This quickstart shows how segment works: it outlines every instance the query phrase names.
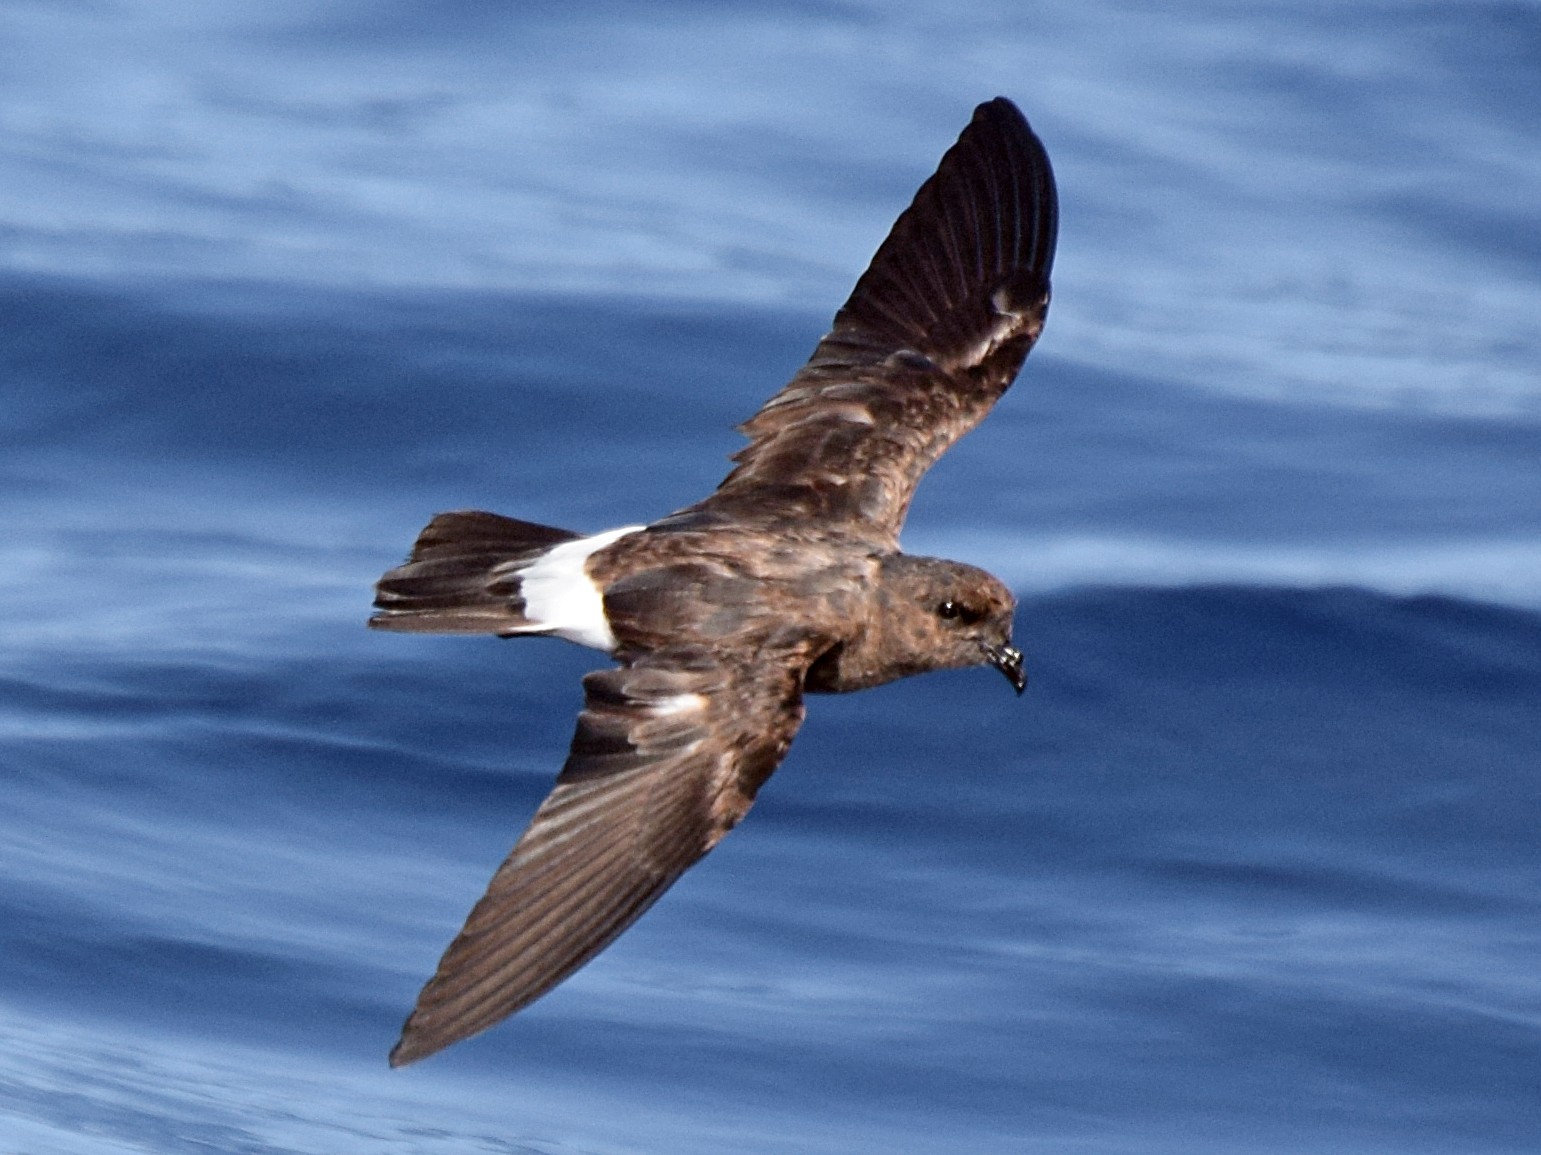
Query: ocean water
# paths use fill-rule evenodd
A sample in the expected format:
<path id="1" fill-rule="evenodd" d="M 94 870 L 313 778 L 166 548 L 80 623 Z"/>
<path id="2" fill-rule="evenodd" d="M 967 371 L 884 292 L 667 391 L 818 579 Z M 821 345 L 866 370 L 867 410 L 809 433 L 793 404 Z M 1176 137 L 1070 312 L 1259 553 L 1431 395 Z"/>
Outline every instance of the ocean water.
<path id="1" fill-rule="evenodd" d="M 1097 1155 L 1494 1155 L 1541 1151 L 1541 237 L 1541 8 L 1533 3 L 876 4 L 266 5 L 249 10 L 33 2 L 0 8 L 0 151 L 0 573 L 0 1154 L 343 1155 L 956 1152 Z M 512 1021 L 422 1064 L 392 1073 L 384 1058 L 419 986 L 560 767 L 593 653 L 554 641 L 383 636 L 364 630 L 373 584 L 435 511 L 478 506 L 588 532 L 664 514 L 715 486 L 742 421 L 800 365 L 885 230 L 982 98 L 1017 99 L 1054 156 L 1065 214 L 1049 329 L 1014 390 L 926 479 L 905 546 L 986 565 L 1014 585 L 1032 686 L 1019 701 L 990 670 L 928 676 L 850 697 L 812 699 L 805 729 L 745 823 L 590 967 Z"/>

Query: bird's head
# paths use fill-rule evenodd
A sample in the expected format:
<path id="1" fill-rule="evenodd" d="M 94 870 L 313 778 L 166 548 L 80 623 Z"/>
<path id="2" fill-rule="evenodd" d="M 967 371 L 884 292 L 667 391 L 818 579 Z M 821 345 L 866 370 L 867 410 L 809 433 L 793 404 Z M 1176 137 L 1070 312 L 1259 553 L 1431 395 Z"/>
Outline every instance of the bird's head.
<path id="1" fill-rule="evenodd" d="M 994 575 L 962 563 L 932 558 L 906 558 L 901 554 L 894 565 L 885 565 L 885 577 L 908 601 L 908 614 L 925 652 L 931 656 L 930 669 L 963 668 L 987 663 L 1003 674 L 1020 695 L 1027 682 L 1021 653 L 1011 645 L 1015 597 Z"/>
<path id="2" fill-rule="evenodd" d="M 983 570 L 957 562 L 898 554 L 884 559 L 874 593 L 877 605 L 865 633 L 819 670 L 809 688 L 843 690 L 864 688 L 919 673 L 989 664 L 1002 673 L 1020 695 L 1027 682 L 1021 653 L 1010 644 L 1015 599 L 1003 583 Z"/>

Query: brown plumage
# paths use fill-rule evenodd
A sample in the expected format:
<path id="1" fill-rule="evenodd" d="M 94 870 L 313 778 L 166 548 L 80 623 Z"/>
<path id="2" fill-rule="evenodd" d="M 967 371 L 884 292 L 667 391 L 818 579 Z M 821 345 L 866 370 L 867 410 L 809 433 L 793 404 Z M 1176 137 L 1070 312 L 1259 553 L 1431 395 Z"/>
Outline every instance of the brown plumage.
<path id="1" fill-rule="evenodd" d="M 651 524 L 589 537 L 481 512 L 441 514 L 422 532 L 409 560 L 380 579 L 373 626 L 394 631 L 558 635 L 612 652 L 619 665 L 584 678 L 585 698 L 569 757 L 553 789 L 439 963 L 391 1055 L 392 1066 L 409 1063 L 484 1029 L 545 993 L 605 947 L 742 818 L 802 724 L 804 692 L 849 692 L 929 670 L 992 664 L 1022 691 L 1021 655 L 1010 646 L 1013 596 L 995 577 L 962 563 L 899 554 L 898 533 L 920 476 L 950 444 L 982 419 L 1014 378 L 1045 321 L 1057 218 L 1053 177 L 1043 148 L 1015 107 L 1001 98 L 985 103 L 897 222 L 807 365 L 742 428 L 751 440 L 712 496 Z"/>
<path id="2" fill-rule="evenodd" d="M 1057 229 L 1056 191 L 1047 155 L 1014 105 L 1000 98 L 977 108 L 973 121 L 897 221 L 806 366 L 741 429 L 752 441 L 733 458 L 739 464 L 714 494 L 694 508 L 752 518 L 771 506 L 766 497 L 774 493 L 776 514 L 842 522 L 842 531 L 897 550 L 899 530 L 920 477 L 951 444 L 980 422 L 1014 379 L 1045 322 Z"/>

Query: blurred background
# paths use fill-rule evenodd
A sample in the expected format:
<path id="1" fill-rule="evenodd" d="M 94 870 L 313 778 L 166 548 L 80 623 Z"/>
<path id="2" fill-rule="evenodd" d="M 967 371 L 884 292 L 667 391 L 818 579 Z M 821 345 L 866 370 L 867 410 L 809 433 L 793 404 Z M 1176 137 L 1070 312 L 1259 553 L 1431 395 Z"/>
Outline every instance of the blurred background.
<path id="1" fill-rule="evenodd" d="M 654 1152 L 1501 1153 L 1540 1151 L 1541 737 L 1541 5 L 1532 0 L 1133 3 L 705 2 L 179 4 L 153 0 L 7 0 L 0 15 L 0 889 L 0 1150 L 53 1153 Z M 1053 156 L 1063 212 L 1050 325 L 1015 389 L 922 485 L 905 547 L 986 565 L 1013 584 L 1033 687 L 1019 703 L 990 670 L 931 676 L 845 699 L 815 699 L 793 752 L 744 825 L 596 963 L 515 1020 L 420 1067 L 388 1073 L 383 1059 L 423 979 L 560 767 L 593 654 L 557 642 L 374 636 L 363 630 L 374 581 L 437 510 L 479 507 L 588 532 L 649 519 L 699 498 L 721 479 L 741 421 L 800 366 L 890 225 L 984 98 L 1017 101 Z"/>

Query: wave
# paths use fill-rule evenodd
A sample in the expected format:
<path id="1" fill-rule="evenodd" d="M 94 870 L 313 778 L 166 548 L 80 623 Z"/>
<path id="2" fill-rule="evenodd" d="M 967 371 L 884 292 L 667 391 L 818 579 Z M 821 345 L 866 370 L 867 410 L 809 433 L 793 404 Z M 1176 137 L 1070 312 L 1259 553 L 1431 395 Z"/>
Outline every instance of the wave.
<path id="1" fill-rule="evenodd" d="M 1530 609 L 1541 608 L 1541 540 L 1506 538 L 1451 541 L 1284 545 L 1105 535 L 1012 535 L 997 533 L 914 534 L 905 544 L 917 552 L 968 559 L 993 571 L 1020 593 L 1037 594 L 1087 586 L 1149 587 L 1168 588 L 1227 584 L 1305 590 L 1350 586 L 1393 596 L 1440 595 Z"/>
<path id="2" fill-rule="evenodd" d="M 1389 1118 L 1411 1090 L 1436 1103 L 1461 1071 L 1490 1119 L 1516 1118 L 1535 1096 L 1522 1063 L 1532 945 L 1511 931 L 1534 915 L 1534 703 L 1541 694 L 1541 615 L 1441 598 L 1397 598 L 1356 590 L 1103 587 L 1029 597 L 1019 631 L 1035 682 L 1020 700 L 989 671 L 961 671 L 810 702 L 808 725 L 746 823 L 626 938 L 550 1000 L 407 1082 L 386 1072 L 383 1056 L 420 980 L 561 763 L 588 654 L 556 643 L 378 637 L 351 625 L 352 646 L 286 610 L 281 635 L 236 655 L 165 654 L 151 635 L 103 657 L 85 635 L 3 655 L 6 893 L 0 904 L 1 1143 L 82 1155 L 110 1141 L 132 1150 L 522 1150 L 515 1136 L 555 1129 L 569 1138 L 528 1150 L 638 1150 L 638 1133 L 657 1128 L 656 1150 L 682 1150 L 669 1110 L 682 1094 L 714 1103 L 762 1103 L 768 1070 L 796 1101 L 816 1101 L 828 1085 L 880 1121 L 918 1101 L 923 1117 L 898 1119 L 871 1150 L 957 1150 L 958 1118 L 933 1119 L 938 1083 L 999 1134 L 1025 1134 L 1033 1120 L 1021 1087 L 1064 1088 L 1065 1055 L 1078 1071 L 1067 1093 L 1088 1102 L 1137 1069 L 1162 1109 L 1200 1072 L 1244 1120 L 1256 1119 L 1256 1078 L 1235 1075 L 1238 1046 L 1288 1059 L 1290 1101 L 1344 1072 L 1387 1089 L 1365 1117 Z M 1141 1039 L 1191 1039 L 1177 1064 L 1141 1064 Z M 622 1119 L 626 1136 L 593 1138 L 588 1119 Z M 898 1132 L 924 1122 L 935 1140 L 917 1148 Z M 805 1124 L 832 1152 L 822 1114 Z M 785 1123 L 780 1092 L 762 1126 Z M 1245 1033 L 1209 1048 L 1210 1031 Z M 1344 1056 L 1345 1015 L 1358 1049 Z"/>

